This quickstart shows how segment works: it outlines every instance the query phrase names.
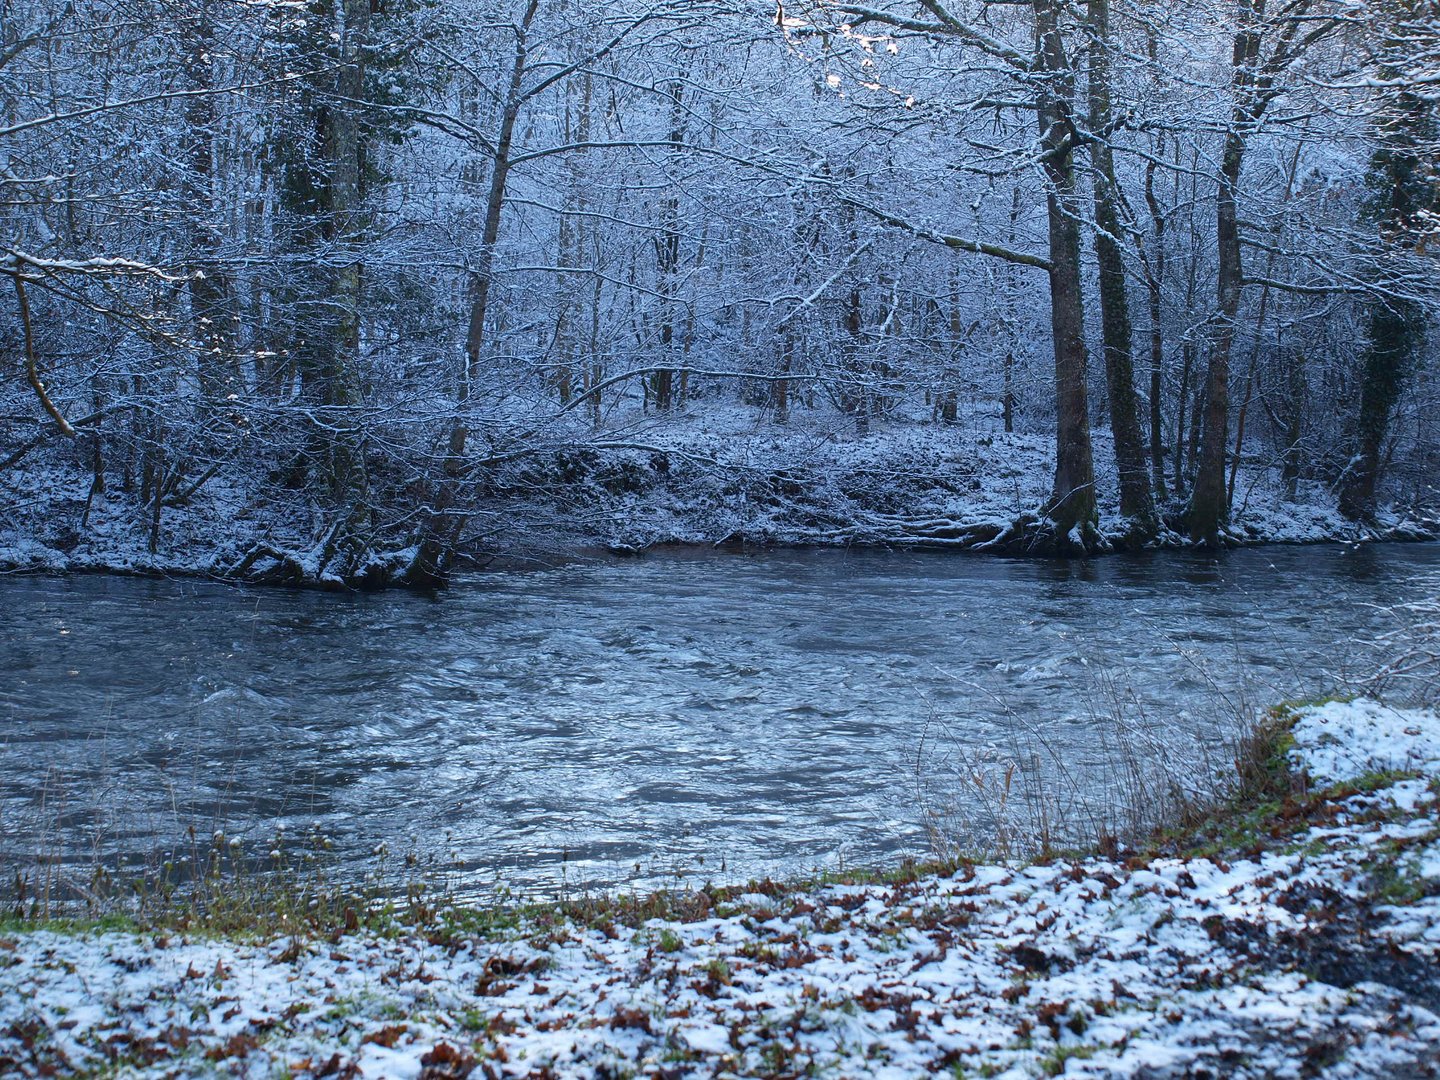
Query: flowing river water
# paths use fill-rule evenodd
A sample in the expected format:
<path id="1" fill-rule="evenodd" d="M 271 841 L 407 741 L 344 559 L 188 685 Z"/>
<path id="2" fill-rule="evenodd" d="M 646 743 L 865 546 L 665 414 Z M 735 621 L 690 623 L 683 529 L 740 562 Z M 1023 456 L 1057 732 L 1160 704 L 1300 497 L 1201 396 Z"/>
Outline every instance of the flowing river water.
<path id="1" fill-rule="evenodd" d="M 1044 777 L 1054 800 L 1105 806 L 1138 755 L 1223 761 L 1236 712 L 1338 686 L 1374 661 L 1363 644 L 1393 625 L 1381 607 L 1416 597 L 1440 575 L 1440 545 L 1247 549 L 1214 557 L 1166 552 L 1070 563 L 876 552 L 669 553 L 467 577 L 441 596 L 324 594 L 101 576 L 0 578 L 0 860 L 10 873 L 36 858 L 139 861 L 172 849 L 189 828 L 239 837 L 246 851 L 268 852 L 279 827 L 293 838 L 320 826 L 344 867 L 371 867 L 377 848 L 441 860 L 458 892 L 551 894 L 579 884 L 654 886 L 684 875 L 730 879 L 926 853 L 937 821 L 961 842 L 994 840 L 998 790 L 975 785 L 975 770 L 1014 762 L 1021 779 Z"/>

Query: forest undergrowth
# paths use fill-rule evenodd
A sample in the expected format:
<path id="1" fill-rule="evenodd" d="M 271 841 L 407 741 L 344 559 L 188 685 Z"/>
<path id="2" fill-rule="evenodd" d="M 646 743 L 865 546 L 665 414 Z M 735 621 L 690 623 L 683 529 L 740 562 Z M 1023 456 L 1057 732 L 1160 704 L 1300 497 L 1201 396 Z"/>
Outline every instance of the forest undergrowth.
<path id="1" fill-rule="evenodd" d="M 849 419 L 821 411 L 778 425 L 746 409 L 713 408 L 668 418 L 636 417 L 621 431 L 598 433 L 567 445 L 527 452 L 488 472 L 476 490 L 485 507 L 473 517 L 462 566 L 562 558 L 597 549 L 630 556 L 658 546 L 861 547 L 963 551 L 1042 556 L 1057 551 L 1042 528 L 1054 450 L 1042 434 L 997 431 L 993 417 L 977 414 L 954 426 L 900 420 L 874 423 L 862 437 Z M 49 467 L 0 471 L 0 568 L 54 572 L 100 571 L 340 588 L 357 584 L 306 571 L 322 564 L 327 553 L 313 533 L 324 508 L 243 475 L 219 472 L 188 499 L 167 509 L 165 532 L 153 537 L 151 508 L 119 489 L 97 495 L 85 467 L 58 462 Z M 1273 461 L 1256 459 L 1237 469 L 1232 512 L 1220 539 L 1227 545 L 1430 540 L 1440 535 L 1440 513 L 1424 491 L 1403 491 L 1361 525 L 1339 514 L 1335 490 L 1309 480 L 1287 489 Z M 1112 495 L 1101 494 L 1094 554 L 1135 548 L 1130 523 Z M 402 525 L 373 533 L 378 585 L 395 582 L 379 570 L 413 556 L 413 539 Z M 1171 523 L 1138 544 L 1147 548 L 1185 548 L 1182 499 L 1158 507 Z M 1112 469 L 1103 458 L 1097 467 L 1109 490 Z M 1103 449 L 1110 437 L 1097 428 L 1093 440 Z"/>

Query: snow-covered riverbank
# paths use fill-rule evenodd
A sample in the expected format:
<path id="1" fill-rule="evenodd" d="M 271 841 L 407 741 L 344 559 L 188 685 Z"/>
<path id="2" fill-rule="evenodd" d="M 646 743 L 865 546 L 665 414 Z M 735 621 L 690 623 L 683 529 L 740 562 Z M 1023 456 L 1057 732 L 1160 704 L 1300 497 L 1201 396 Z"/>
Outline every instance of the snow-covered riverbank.
<path id="1" fill-rule="evenodd" d="M 949 427 L 917 422 L 877 423 L 863 438 L 848 418 L 795 418 L 784 427 L 757 418 L 748 410 L 721 410 L 659 424 L 643 419 L 602 437 L 587 432 L 509 462 L 489 474 L 473 530 L 480 550 L 547 558 L 591 547 L 631 552 L 662 544 L 931 547 L 1025 553 L 1031 525 L 1044 513 L 1053 473 L 1053 440 L 1046 435 L 1000 432 L 978 423 Z M 181 505 L 166 506 L 152 551 L 153 510 L 117 488 L 91 496 L 91 474 L 77 463 L 60 460 L 0 472 L 0 568 L 263 577 L 275 567 L 269 559 L 245 560 L 259 545 L 290 553 L 298 567 L 320 560 L 325 513 L 293 492 L 256 486 L 242 474 L 217 474 Z M 1237 473 L 1234 513 L 1225 539 L 1232 544 L 1434 539 L 1440 536 L 1440 515 L 1410 491 L 1364 528 L 1338 514 L 1334 493 L 1315 481 L 1300 481 L 1292 497 L 1285 492 L 1273 463 L 1247 462 Z M 1111 547 L 1127 547 L 1129 523 L 1119 515 L 1107 433 L 1095 431 L 1102 536 Z M 376 547 L 399 553 L 411 539 L 399 525 L 389 533 L 377 522 Z M 1184 547 L 1190 542 L 1181 532 L 1164 530 L 1149 546 Z M 1183 500 L 1164 509 L 1177 528 Z"/>
<path id="2" fill-rule="evenodd" d="M 226 942 L 167 933 L 9 931 L 0 935 L 0 1071 L 33 1076 L 107 1069 L 142 1075 L 589 1076 L 828 1075 L 832 1076 L 1033 1075 L 1420 1076 L 1440 1068 L 1440 715 L 1360 702 L 1307 708 L 1294 714 L 1290 767 L 1309 787 L 1218 824 L 1207 847 L 1202 833 L 1134 858 L 1078 857 L 1031 865 L 982 865 L 897 883 L 757 891 L 716 904 L 692 897 L 687 918 L 635 926 L 531 916 L 514 928 Z"/>
<path id="3" fill-rule="evenodd" d="M 875 545 L 1026 553 L 1026 523 L 1040 519 L 1051 498 L 1054 464 L 1053 435 L 1002 432 L 980 417 L 954 428 L 923 423 L 876 423 L 866 436 L 855 435 L 851 420 L 796 419 L 785 429 L 735 413 L 720 413 L 658 431 L 646 440 L 656 447 L 607 455 L 570 454 L 517 472 L 513 490 L 546 492 L 565 520 L 578 521 L 586 534 L 608 544 L 638 549 L 662 543 L 711 544 L 728 540 L 781 545 Z M 1364 528 L 1337 512 L 1334 493 L 1318 482 L 1302 481 L 1288 494 L 1273 463 L 1250 461 L 1237 470 L 1232 518 L 1224 538 L 1228 544 L 1309 543 L 1364 539 L 1419 540 L 1440 538 L 1440 516 L 1407 493 Z M 1112 550 L 1131 546 L 1130 522 L 1121 517 L 1109 433 L 1094 430 L 1100 534 Z M 1146 543 L 1152 547 L 1186 547 L 1191 541 L 1180 532 L 1185 502 L 1183 498 L 1158 505 L 1171 526 Z"/>

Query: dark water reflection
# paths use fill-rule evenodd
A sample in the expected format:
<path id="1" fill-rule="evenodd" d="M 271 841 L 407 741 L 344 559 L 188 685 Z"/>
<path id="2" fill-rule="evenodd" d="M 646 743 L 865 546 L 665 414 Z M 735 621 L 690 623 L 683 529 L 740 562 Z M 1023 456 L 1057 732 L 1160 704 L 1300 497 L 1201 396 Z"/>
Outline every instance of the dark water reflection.
<path id="1" fill-rule="evenodd" d="M 1013 750 L 1025 730 L 1039 732 L 1073 777 L 1098 776 L 1117 701 L 1132 722 L 1175 739 L 1209 739 L 1238 699 L 1260 703 L 1326 690 L 1366 660 L 1354 644 L 1388 625 L 1373 606 L 1413 598 L 1440 570 L 1440 545 L 1254 550 L 1212 558 L 1173 553 L 1060 563 L 866 552 L 780 552 L 753 556 L 684 554 L 470 578 L 436 600 L 404 595 L 348 597 L 104 577 L 0 578 L 0 852 L 12 863 L 41 842 L 83 854 L 91 844 L 139 855 L 171 842 L 189 823 L 242 835 L 251 847 L 266 847 L 277 823 L 299 832 L 319 821 L 350 865 L 368 865 L 376 845 L 454 854 L 468 888 L 553 889 L 560 879 L 654 882 L 676 868 L 728 876 L 881 858 L 926 847 L 916 784 L 957 750 Z M 61 821 L 60 835 L 37 839 L 37 823 Z"/>

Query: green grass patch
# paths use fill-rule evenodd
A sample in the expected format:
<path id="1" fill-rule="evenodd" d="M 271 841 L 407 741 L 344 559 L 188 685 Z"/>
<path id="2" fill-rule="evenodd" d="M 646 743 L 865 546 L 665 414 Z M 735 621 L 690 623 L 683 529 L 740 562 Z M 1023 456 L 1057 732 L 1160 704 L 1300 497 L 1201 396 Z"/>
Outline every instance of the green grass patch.
<path id="1" fill-rule="evenodd" d="M 1041 1058 L 1039 1063 L 1043 1076 L 1059 1076 L 1064 1073 L 1070 1060 L 1087 1060 L 1094 1057 L 1099 1051 L 1098 1047 L 1088 1045 L 1059 1046 Z"/>

